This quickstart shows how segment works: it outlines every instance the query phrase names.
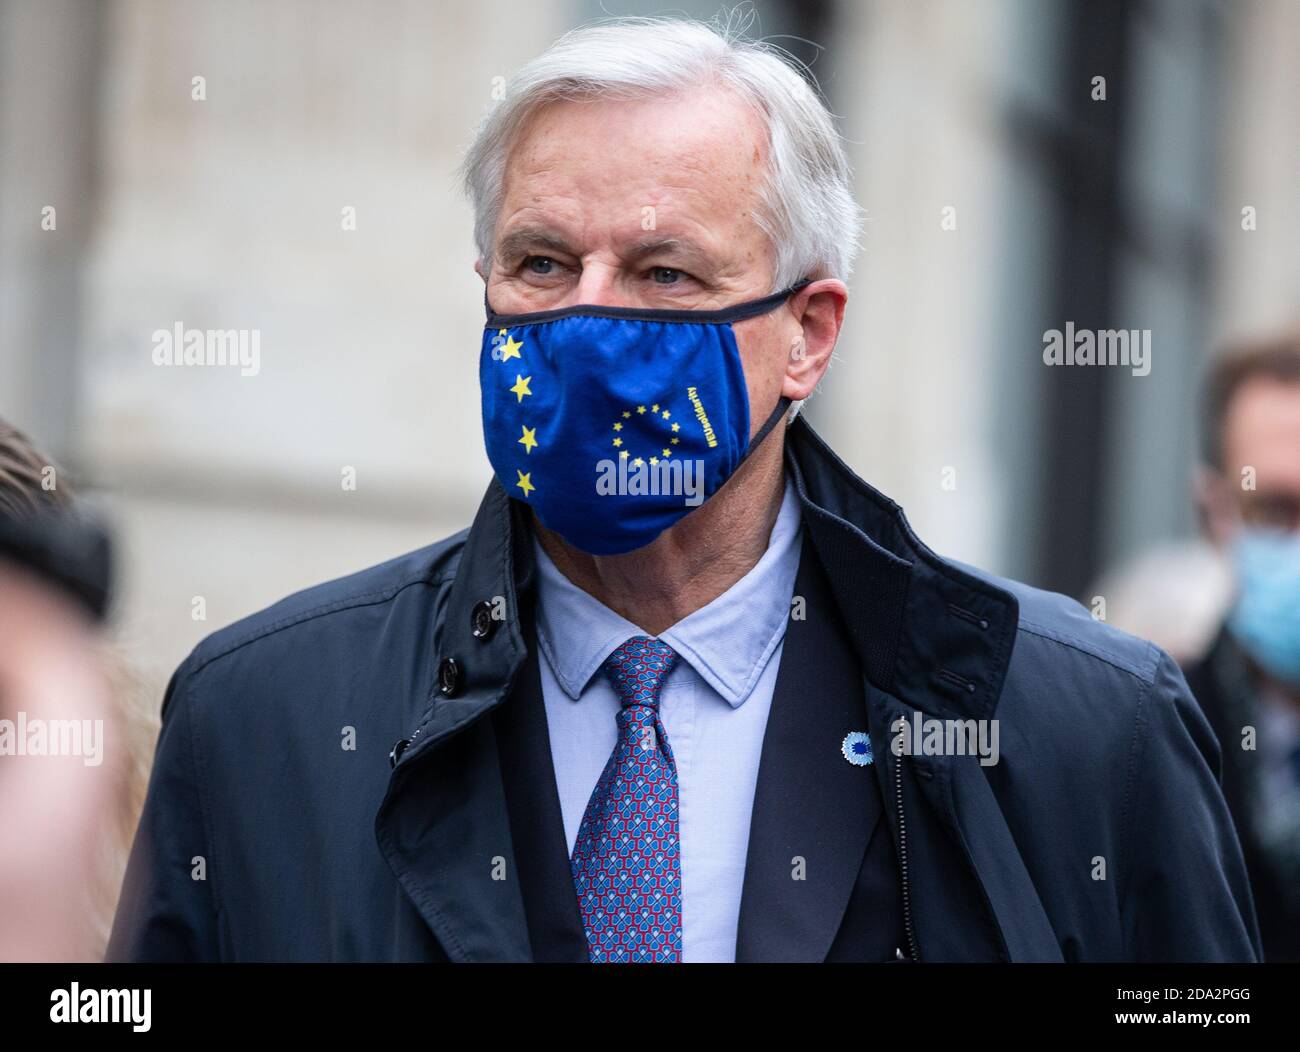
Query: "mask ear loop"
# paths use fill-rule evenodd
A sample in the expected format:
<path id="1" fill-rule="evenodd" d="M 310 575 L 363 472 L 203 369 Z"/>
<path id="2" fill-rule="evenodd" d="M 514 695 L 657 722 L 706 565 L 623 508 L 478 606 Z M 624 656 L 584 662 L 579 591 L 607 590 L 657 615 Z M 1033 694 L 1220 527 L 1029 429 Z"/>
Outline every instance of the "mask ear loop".
<path id="1" fill-rule="evenodd" d="M 771 432 L 793 403 L 792 399 L 782 396 L 767 419 L 751 441 L 740 459 L 740 463 L 747 459 Z M 812 282 L 811 277 L 800 281 L 782 292 L 768 298 L 769 301 L 774 300 L 781 302 Z"/>
<path id="2" fill-rule="evenodd" d="M 772 412 L 749 444 L 741 458 L 739 463 L 743 463 L 772 431 L 792 404 L 792 399 L 782 396 L 778 401 Z"/>

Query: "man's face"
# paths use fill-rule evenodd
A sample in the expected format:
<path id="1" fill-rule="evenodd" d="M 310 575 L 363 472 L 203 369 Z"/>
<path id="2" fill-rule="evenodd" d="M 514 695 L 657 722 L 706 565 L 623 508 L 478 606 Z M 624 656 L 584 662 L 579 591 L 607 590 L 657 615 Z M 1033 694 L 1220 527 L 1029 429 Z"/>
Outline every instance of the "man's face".
<path id="1" fill-rule="evenodd" d="M 493 259 L 475 266 L 486 277 L 489 300 L 498 313 L 518 313 L 590 304 L 666 309 L 716 309 L 769 294 L 775 266 L 770 241 L 755 220 L 766 170 L 766 135 L 760 118 L 733 93 L 717 89 L 670 98 L 627 102 L 571 101 L 554 103 L 537 111 L 517 138 L 507 164 L 503 203 L 495 230 Z M 799 345 L 801 324 L 789 311 L 780 310 L 735 325 L 756 431 L 781 392 L 791 349 Z"/>
<path id="2" fill-rule="evenodd" d="M 1222 510 L 1215 535 L 1221 540 L 1229 539 L 1237 524 L 1292 531 L 1300 529 L 1300 385 L 1262 378 L 1246 382 L 1232 400 L 1224 423 L 1223 446 Z"/>

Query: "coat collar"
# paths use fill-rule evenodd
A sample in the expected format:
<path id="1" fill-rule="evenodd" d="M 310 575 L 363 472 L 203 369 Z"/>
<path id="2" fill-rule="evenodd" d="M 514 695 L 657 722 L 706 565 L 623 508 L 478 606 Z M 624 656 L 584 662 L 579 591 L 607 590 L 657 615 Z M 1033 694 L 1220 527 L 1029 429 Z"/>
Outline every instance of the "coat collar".
<path id="1" fill-rule="evenodd" d="M 786 462 L 811 540 L 821 560 L 869 682 L 911 706 L 935 717 L 988 719 L 995 713 L 1016 635 L 1019 605 L 1013 595 L 938 557 L 916 537 L 898 505 L 856 476 L 799 416 L 787 433 Z M 399 764 L 408 766 L 433 745 L 498 705 L 528 653 L 521 627 L 521 593 L 530 592 L 536 570 L 524 505 L 511 500 L 495 478 L 490 484 L 466 540 L 434 647 L 439 670 L 454 661 L 455 682 L 445 694 L 436 681 Z M 485 635 L 475 633 L 476 614 L 485 606 L 501 614 Z"/>
<path id="2" fill-rule="evenodd" d="M 1016 597 L 938 557 L 916 537 L 898 505 L 856 476 L 800 417 L 790 428 L 786 461 L 803 506 L 805 524 L 821 559 L 869 682 L 913 707 L 938 718 L 991 719 L 1000 697 L 1019 621 Z"/>
<path id="3" fill-rule="evenodd" d="M 465 539 L 455 576 L 433 642 L 435 674 L 421 719 L 405 738 L 408 743 L 394 766 L 399 769 L 413 765 L 427 750 L 468 725 L 501 702 L 514 681 L 527 654 L 522 616 L 526 597 L 531 595 L 535 570 L 526 513 L 493 478 Z"/>

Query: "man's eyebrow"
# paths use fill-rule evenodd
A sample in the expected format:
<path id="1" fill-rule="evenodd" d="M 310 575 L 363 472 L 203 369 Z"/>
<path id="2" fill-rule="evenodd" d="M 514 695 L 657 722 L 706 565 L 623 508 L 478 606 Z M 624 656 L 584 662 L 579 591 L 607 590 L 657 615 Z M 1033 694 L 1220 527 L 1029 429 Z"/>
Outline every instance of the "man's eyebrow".
<path id="1" fill-rule="evenodd" d="M 672 253 L 706 267 L 716 267 L 718 262 L 704 246 L 689 238 L 664 236 L 655 236 L 640 239 L 627 246 L 624 254 L 631 262 L 662 252 Z"/>
<path id="2" fill-rule="evenodd" d="M 541 248 L 563 254 L 573 255 L 572 250 L 562 238 L 545 228 L 528 226 L 516 229 L 502 237 L 497 244 L 496 253 L 500 259 L 508 259 L 534 248 Z"/>
<path id="3" fill-rule="evenodd" d="M 671 253 L 690 262 L 692 266 L 704 270 L 716 269 L 719 261 L 702 244 L 688 237 L 654 235 L 636 240 L 624 247 L 620 253 L 628 262 L 635 262 L 660 252 Z M 568 256 L 577 254 L 563 238 L 548 228 L 537 226 L 528 226 L 515 229 L 502 237 L 494 250 L 499 259 L 508 260 L 541 249 Z"/>

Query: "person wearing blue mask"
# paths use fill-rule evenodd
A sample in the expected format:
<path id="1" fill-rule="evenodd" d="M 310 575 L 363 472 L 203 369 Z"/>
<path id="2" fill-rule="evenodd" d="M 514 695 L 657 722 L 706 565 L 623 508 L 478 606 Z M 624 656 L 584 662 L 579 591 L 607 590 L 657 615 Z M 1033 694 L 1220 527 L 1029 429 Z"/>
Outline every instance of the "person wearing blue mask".
<path id="1" fill-rule="evenodd" d="M 129 960 L 381 960 L 591 962 L 1255 961 L 1259 948 L 1245 866 L 1216 776 L 1216 743 L 1176 664 L 1158 648 L 1097 622 L 1076 602 L 941 559 L 916 536 L 895 503 L 853 474 L 796 411 L 824 378 L 843 323 L 862 216 L 835 120 L 811 83 L 777 50 L 727 28 L 684 19 L 615 19 L 574 30 L 513 74 L 464 159 L 485 308 L 482 331 L 463 333 L 466 355 L 477 355 L 483 438 L 494 474 L 470 529 L 383 565 L 295 596 L 204 640 L 176 672 L 167 693 L 158 756 L 109 956 Z M 432 388 L 431 406 L 472 393 Z"/>
<path id="2" fill-rule="evenodd" d="M 1188 682 L 1219 736 L 1223 758 L 1223 788 L 1240 834 L 1255 897 L 1266 959 L 1300 961 L 1300 332 L 1296 333 L 1232 350 L 1217 360 L 1208 379 L 1203 444 L 1204 463 L 1198 494 L 1205 530 L 1226 555 L 1236 577 L 1236 596 L 1210 652 L 1186 671 Z"/>

